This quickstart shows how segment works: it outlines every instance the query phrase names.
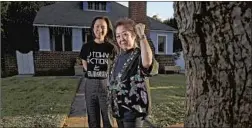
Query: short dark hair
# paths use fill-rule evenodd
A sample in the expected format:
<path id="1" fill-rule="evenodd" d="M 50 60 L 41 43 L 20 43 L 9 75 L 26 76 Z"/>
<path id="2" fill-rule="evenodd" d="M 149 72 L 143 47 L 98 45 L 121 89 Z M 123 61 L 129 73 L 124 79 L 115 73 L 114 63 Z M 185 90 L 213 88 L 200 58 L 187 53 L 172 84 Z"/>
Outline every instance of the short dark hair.
<path id="1" fill-rule="evenodd" d="M 136 25 L 135 21 L 129 18 L 126 17 L 124 18 L 119 19 L 116 23 L 115 28 L 116 30 L 117 27 L 122 25 L 130 31 L 131 31 L 132 34 L 136 36 L 135 25 Z"/>
<path id="2" fill-rule="evenodd" d="M 117 28 L 117 27 L 122 25 L 123 26 L 127 29 L 129 30 L 127 31 L 130 31 L 133 36 L 136 36 L 136 40 L 134 44 L 136 46 L 134 47 L 139 47 L 140 43 L 139 45 L 139 37 L 138 37 L 135 29 L 136 23 L 135 21 L 127 17 L 123 18 L 122 18 L 118 20 L 117 21 L 115 27 L 116 30 Z"/>
<path id="3" fill-rule="evenodd" d="M 113 42 L 114 41 L 114 37 L 113 26 L 111 22 L 108 17 L 104 16 L 98 16 L 94 18 L 92 22 L 91 28 L 91 32 L 94 39 L 95 39 L 94 29 L 94 25 L 96 21 L 97 20 L 102 19 L 103 21 L 104 19 L 107 25 L 107 33 L 105 37 L 105 41 Z"/>

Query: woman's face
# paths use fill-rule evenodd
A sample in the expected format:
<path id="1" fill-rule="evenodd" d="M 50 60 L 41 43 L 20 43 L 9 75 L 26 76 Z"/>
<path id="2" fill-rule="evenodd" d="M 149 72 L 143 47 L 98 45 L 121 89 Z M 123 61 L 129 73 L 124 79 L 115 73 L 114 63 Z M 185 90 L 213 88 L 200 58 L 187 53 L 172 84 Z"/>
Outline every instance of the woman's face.
<path id="1" fill-rule="evenodd" d="M 93 31 L 95 35 L 95 38 L 100 40 L 104 40 L 105 37 L 107 33 L 107 25 L 106 21 L 102 19 L 98 19 L 97 21 L 96 19 L 94 26 Z"/>
<path id="2" fill-rule="evenodd" d="M 116 30 L 116 40 L 120 48 L 124 50 L 124 51 L 127 50 L 134 48 L 134 44 L 135 42 L 136 36 L 132 34 L 133 33 L 126 28 L 125 27 L 124 25 L 121 25 L 117 27 Z"/>

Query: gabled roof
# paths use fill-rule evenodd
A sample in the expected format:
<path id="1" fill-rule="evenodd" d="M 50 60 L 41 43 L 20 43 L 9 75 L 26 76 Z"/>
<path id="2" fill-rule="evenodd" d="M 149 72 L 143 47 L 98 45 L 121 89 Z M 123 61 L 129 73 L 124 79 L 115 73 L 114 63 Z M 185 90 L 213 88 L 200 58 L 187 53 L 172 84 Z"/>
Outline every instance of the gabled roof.
<path id="1" fill-rule="evenodd" d="M 115 2 L 111 2 L 111 10 L 113 10 L 109 12 L 89 11 L 84 11 L 82 8 L 82 2 L 79 2 L 76 1 L 72 2 L 57 2 L 54 4 L 42 7 L 38 12 L 33 23 L 35 27 L 36 26 L 41 25 L 41 26 L 45 25 L 66 26 L 72 26 L 81 27 L 85 28 L 85 27 L 89 28 L 91 25 L 92 20 L 97 16 L 108 16 L 112 22 L 114 24 L 117 19 L 124 17 L 128 17 L 128 8 L 120 4 Z M 150 29 L 153 30 L 173 31 L 177 31 L 177 30 L 152 18 L 148 17 L 148 19 L 150 23 Z"/>

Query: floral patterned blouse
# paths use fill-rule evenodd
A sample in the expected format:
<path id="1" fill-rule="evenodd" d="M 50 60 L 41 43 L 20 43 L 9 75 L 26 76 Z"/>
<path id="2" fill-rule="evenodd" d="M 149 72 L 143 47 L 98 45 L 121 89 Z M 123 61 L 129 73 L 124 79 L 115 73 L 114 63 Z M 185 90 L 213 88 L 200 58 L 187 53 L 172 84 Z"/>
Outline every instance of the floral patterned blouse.
<path id="1" fill-rule="evenodd" d="M 146 82 L 145 81 L 146 77 L 152 75 L 157 74 L 158 67 L 158 63 L 153 59 L 153 63 L 149 69 L 146 69 L 142 66 L 140 48 L 135 48 L 137 49 L 132 50 L 128 53 L 129 55 L 126 60 L 121 67 L 118 73 L 115 74 L 115 69 L 120 65 L 117 65 L 119 60 L 121 56 L 117 56 L 113 64 L 112 65 L 111 72 L 109 76 L 109 82 L 108 87 L 109 91 L 109 104 L 112 110 L 112 113 L 115 118 L 123 118 L 123 114 L 127 111 L 131 111 L 136 112 L 138 117 L 147 115 L 149 106 L 149 99 Z"/>

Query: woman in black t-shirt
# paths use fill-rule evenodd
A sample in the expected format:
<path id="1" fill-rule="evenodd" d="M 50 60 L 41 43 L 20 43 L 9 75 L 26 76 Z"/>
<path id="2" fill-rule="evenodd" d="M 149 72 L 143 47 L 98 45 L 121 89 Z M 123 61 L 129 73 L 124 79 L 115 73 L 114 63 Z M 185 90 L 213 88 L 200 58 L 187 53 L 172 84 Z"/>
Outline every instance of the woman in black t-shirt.
<path id="1" fill-rule="evenodd" d="M 95 39 L 83 45 L 80 54 L 80 56 L 82 59 L 83 66 L 86 72 L 85 77 L 85 95 L 87 110 L 89 127 L 95 128 L 100 127 L 100 113 L 101 111 L 103 122 L 103 127 L 112 127 L 111 120 L 108 114 L 107 95 L 107 80 L 109 65 L 111 61 L 114 57 L 116 53 L 116 46 L 112 43 L 114 40 L 113 32 L 113 28 L 110 20 L 106 17 L 97 17 L 93 20 L 91 28 L 92 34 Z"/>

